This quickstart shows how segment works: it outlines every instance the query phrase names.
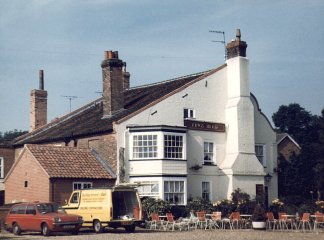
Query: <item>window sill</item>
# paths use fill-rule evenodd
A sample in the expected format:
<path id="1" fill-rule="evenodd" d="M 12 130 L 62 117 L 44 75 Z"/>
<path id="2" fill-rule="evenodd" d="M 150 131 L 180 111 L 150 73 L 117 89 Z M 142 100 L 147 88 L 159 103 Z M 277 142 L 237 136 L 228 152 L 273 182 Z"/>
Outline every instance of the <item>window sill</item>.
<path id="1" fill-rule="evenodd" d="M 206 162 L 202 164 L 205 166 L 216 166 L 218 165 L 212 162 L 208 163 L 210 162 Z"/>

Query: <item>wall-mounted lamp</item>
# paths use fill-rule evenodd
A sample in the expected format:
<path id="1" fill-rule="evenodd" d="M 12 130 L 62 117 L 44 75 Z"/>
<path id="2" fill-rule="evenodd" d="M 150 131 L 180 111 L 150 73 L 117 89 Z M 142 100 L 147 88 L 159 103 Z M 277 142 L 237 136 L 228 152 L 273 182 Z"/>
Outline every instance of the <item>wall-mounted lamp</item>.
<path id="1" fill-rule="evenodd" d="M 269 181 L 273 178 L 272 177 L 268 172 L 267 175 L 264 176 L 264 178 L 266 182 L 271 182 Z"/>

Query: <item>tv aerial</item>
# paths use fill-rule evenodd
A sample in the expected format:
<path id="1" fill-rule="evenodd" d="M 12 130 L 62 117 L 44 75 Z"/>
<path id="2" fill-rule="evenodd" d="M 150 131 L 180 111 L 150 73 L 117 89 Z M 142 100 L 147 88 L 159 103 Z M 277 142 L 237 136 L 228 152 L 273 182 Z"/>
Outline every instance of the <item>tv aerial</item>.
<path id="1" fill-rule="evenodd" d="M 224 35 L 223 36 L 223 40 L 212 40 L 212 42 L 222 43 L 224 46 L 224 58 L 225 62 L 227 58 L 226 49 L 225 34 L 225 33 L 224 31 L 212 30 L 208 31 L 210 32 L 220 34 Z"/>
<path id="2" fill-rule="evenodd" d="M 61 95 L 61 97 L 63 97 L 69 100 L 70 113 L 71 111 L 71 106 L 72 100 L 74 100 L 78 98 L 82 98 L 83 97 L 73 96 Z"/>

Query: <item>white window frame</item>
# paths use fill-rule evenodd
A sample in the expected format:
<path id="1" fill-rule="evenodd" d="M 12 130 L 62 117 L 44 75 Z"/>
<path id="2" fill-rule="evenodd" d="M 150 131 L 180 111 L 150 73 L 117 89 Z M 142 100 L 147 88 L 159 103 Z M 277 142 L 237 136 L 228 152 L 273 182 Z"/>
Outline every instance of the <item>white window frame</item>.
<path id="1" fill-rule="evenodd" d="M 255 154 L 261 164 L 265 167 L 266 167 L 266 145 L 264 144 L 255 144 Z M 262 147 L 262 154 L 263 154 L 262 156 L 258 154 L 260 153 L 257 152 L 257 147 Z M 262 162 L 261 162 L 259 157 L 262 157 Z"/>
<path id="2" fill-rule="evenodd" d="M 160 194 L 160 183 L 158 180 L 154 181 L 153 180 L 151 181 L 139 181 L 135 182 L 140 184 L 140 185 L 137 189 L 140 196 L 141 197 L 147 197 L 158 198 Z M 152 191 L 152 189 L 155 189 L 155 191 Z M 149 191 L 146 191 L 147 190 Z"/>
<path id="3" fill-rule="evenodd" d="M 203 163 L 206 164 L 206 163 L 209 164 L 215 164 L 216 160 L 216 146 L 214 142 L 213 141 L 205 140 L 203 143 Z M 213 145 L 212 148 L 212 153 L 210 150 L 208 146 L 208 150 L 210 151 L 206 152 L 205 151 L 205 143 L 209 144 L 207 145 L 211 144 Z M 206 153 L 211 154 L 212 154 L 212 156 L 211 160 L 205 160 L 205 157 Z"/>
<path id="4" fill-rule="evenodd" d="M 184 108 L 183 113 L 184 119 L 195 119 L 195 110 L 192 108 Z"/>
<path id="5" fill-rule="evenodd" d="M 186 134 L 184 133 L 180 133 L 168 131 L 154 131 L 149 132 L 139 132 L 131 133 L 128 140 L 129 142 L 129 148 L 130 150 L 128 154 L 130 160 L 143 160 L 160 159 L 181 160 L 185 160 L 186 158 Z M 134 136 L 142 136 L 144 135 L 156 135 L 157 137 L 157 143 L 156 148 L 157 146 L 157 152 L 155 156 L 155 157 L 140 158 L 134 155 L 134 144 L 133 139 L 134 141 Z M 181 136 L 182 138 L 182 147 L 181 158 L 177 158 L 167 157 L 165 155 L 165 141 L 164 139 L 166 135 L 171 136 L 177 136 L 175 137 Z M 176 147 L 181 147 L 179 146 L 173 146 Z"/>
<path id="6" fill-rule="evenodd" d="M 202 181 L 201 188 L 201 196 L 204 200 L 205 198 L 204 195 L 205 191 L 204 193 L 204 184 L 206 184 L 207 182 L 208 186 L 208 192 L 206 192 L 208 195 L 208 199 L 205 200 L 207 200 L 211 201 L 211 188 L 212 190 L 211 186 L 211 182 L 209 181 Z"/>
<path id="7" fill-rule="evenodd" d="M 4 158 L 2 157 L 0 157 L 0 178 L 4 178 Z"/>
<path id="8" fill-rule="evenodd" d="M 157 133 L 147 132 L 144 132 L 140 133 L 132 134 L 130 138 L 131 144 L 131 159 L 157 159 L 159 154 L 159 137 Z M 141 142 L 141 144 L 146 144 L 151 141 L 152 141 L 153 144 L 151 145 L 141 145 L 143 146 L 138 145 L 134 145 L 134 139 L 137 138 L 142 137 L 142 139 L 145 135 L 147 137 L 152 136 L 154 139 L 154 137 L 157 139 L 147 140 L 142 140 L 147 142 Z M 148 155 L 140 157 L 135 155 L 138 154 L 145 154 L 144 149 L 145 148 L 152 148 L 152 152 L 148 151 L 146 154 Z M 135 152 L 134 149 L 136 148 L 143 148 L 142 151 L 139 151 Z M 154 145 L 154 141 L 156 141 L 156 145 Z M 149 154 L 152 153 L 152 155 Z"/>
<path id="9" fill-rule="evenodd" d="M 184 148 L 185 143 L 185 139 L 183 135 L 182 134 L 168 133 L 164 133 L 163 136 L 163 153 L 164 159 L 184 159 L 185 155 L 184 152 L 185 146 Z M 170 137 L 181 138 L 181 144 L 179 145 L 172 146 L 173 144 L 167 146 L 166 143 L 166 141 L 170 141 L 165 139 L 166 136 Z M 171 157 L 166 155 L 169 153 L 177 155 L 177 154 L 182 155 L 179 157 Z M 168 152 L 167 153 L 167 148 L 173 149 L 172 151 Z M 173 151 L 177 149 L 177 148 L 181 148 L 181 151 Z"/>
<path id="10" fill-rule="evenodd" d="M 93 187 L 93 183 L 91 182 L 73 182 L 72 185 L 73 192 L 75 190 L 90 189 Z M 81 184 L 81 188 L 75 188 L 75 184 Z M 85 185 L 90 185 L 90 188 L 84 188 Z"/>
<path id="11" fill-rule="evenodd" d="M 163 179 L 163 186 L 162 190 L 163 194 L 163 199 L 164 201 L 168 201 L 167 196 L 174 198 L 176 195 L 180 195 L 181 194 L 182 196 L 178 202 L 170 202 L 171 205 L 186 205 L 187 203 L 187 199 L 186 201 L 187 196 L 186 191 L 187 193 L 186 187 L 186 183 L 185 179 Z M 170 184 L 168 187 L 168 191 L 166 191 L 167 186 L 166 185 L 167 183 L 171 183 Z M 181 183 L 183 183 L 182 187 L 181 188 Z M 175 184 L 178 183 L 180 184 Z"/>

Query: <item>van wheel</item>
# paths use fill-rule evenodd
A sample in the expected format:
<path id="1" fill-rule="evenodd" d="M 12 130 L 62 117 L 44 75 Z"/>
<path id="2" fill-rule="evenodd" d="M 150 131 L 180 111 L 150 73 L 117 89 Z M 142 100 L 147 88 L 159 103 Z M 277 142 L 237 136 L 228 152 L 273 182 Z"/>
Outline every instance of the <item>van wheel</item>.
<path id="1" fill-rule="evenodd" d="M 133 224 L 134 225 L 125 226 L 125 228 L 126 232 L 130 233 L 134 233 L 135 231 L 135 225 Z"/>
<path id="2" fill-rule="evenodd" d="M 13 231 L 14 235 L 20 235 L 21 234 L 21 230 L 20 226 L 16 223 L 14 223 L 13 226 Z"/>
<path id="3" fill-rule="evenodd" d="M 42 224 L 42 230 L 41 228 L 43 236 L 49 236 L 50 235 L 50 231 L 47 224 L 45 223 Z"/>
<path id="4" fill-rule="evenodd" d="M 103 232 L 103 228 L 101 222 L 99 220 L 95 220 L 93 224 L 94 231 L 97 233 L 102 233 Z"/>

